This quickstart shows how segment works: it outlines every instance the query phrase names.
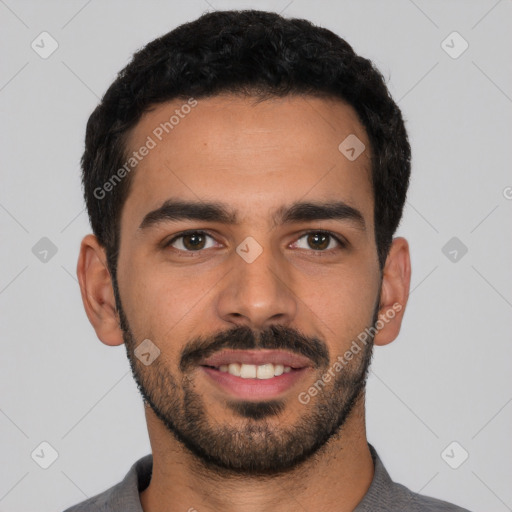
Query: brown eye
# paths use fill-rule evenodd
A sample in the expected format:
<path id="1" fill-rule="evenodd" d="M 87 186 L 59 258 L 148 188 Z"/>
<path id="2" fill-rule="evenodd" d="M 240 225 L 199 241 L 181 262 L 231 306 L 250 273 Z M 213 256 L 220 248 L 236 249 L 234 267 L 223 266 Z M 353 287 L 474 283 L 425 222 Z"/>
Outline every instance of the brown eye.
<path id="1" fill-rule="evenodd" d="M 310 247 L 316 250 L 325 250 L 329 246 L 330 236 L 323 233 L 316 233 L 308 235 L 307 241 Z"/>
<path id="2" fill-rule="evenodd" d="M 334 249 L 337 247 L 343 247 L 344 245 L 337 237 L 332 234 L 328 232 L 320 231 L 316 231 L 307 233 L 300 237 L 296 243 L 300 249 L 310 249 L 321 252 L 328 250 Z M 304 238 L 306 242 L 305 246 L 300 244 L 300 240 L 303 240 Z"/>
<path id="3" fill-rule="evenodd" d="M 213 244 L 206 246 L 208 238 L 212 240 L 214 239 L 211 236 L 203 232 L 197 231 L 192 232 L 184 233 L 180 234 L 182 235 L 177 236 L 170 241 L 167 245 L 174 247 L 176 249 L 189 252 L 199 251 L 208 248 L 213 247 Z"/>

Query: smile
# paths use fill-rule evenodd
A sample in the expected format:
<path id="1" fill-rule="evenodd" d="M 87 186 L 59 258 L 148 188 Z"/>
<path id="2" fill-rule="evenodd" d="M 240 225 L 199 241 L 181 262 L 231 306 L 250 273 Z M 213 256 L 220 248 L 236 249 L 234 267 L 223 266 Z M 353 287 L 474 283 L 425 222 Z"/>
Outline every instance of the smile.
<path id="1" fill-rule="evenodd" d="M 304 356 L 285 351 L 269 350 L 254 350 L 250 351 L 234 350 L 224 350 L 202 361 L 200 367 L 207 376 L 209 381 L 224 392 L 239 398 L 256 400 L 276 398 L 292 388 L 297 381 L 303 379 L 307 372 L 312 371 L 312 361 Z"/>
<path id="2" fill-rule="evenodd" d="M 224 364 L 217 368 L 221 372 L 228 373 L 232 375 L 246 379 L 269 379 L 292 371 L 292 367 L 279 364 L 266 363 L 261 365 L 248 364 L 232 363 L 228 365 Z"/>

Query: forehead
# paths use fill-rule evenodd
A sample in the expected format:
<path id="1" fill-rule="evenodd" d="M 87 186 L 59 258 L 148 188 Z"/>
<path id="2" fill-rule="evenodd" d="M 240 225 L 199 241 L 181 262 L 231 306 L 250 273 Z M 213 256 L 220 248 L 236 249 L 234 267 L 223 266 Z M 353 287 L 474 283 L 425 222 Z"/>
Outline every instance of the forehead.
<path id="1" fill-rule="evenodd" d="M 122 222 L 139 222 L 147 211 L 160 207 L 170 196 L 199 201 L 208 199 L 228 204 L 244 218 L 265 217 L 266 213 L 298 200 L 342 200 L 364 212 L 370 226 L 373 207 L 371 180 L 370 147 L 368 137 L 353 108 L 342 101 L 308 96 L 288 96 L 258 102 L 251 98 L 229 95 L 221 95 L 203 99 L 175 100 L 158 105 L 144 114 L 127 139 L 127 157 L 135 151 L 139 153 L 128 197 L 123 208 Z M 347 158 L 345 139 L 360 144 L 355 150 L 367 147 L 355 160 Z"/>

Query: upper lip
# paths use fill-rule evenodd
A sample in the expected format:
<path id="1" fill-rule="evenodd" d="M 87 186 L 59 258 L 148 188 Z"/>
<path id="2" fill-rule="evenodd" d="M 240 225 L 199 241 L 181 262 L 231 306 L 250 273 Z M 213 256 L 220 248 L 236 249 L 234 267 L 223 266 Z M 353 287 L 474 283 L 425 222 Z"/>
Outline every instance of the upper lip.
<path id="1" fill-rule="evenodd" d="M 312 361 L 308 358 L 298 354 L 280 350 L 275 350 L 259 349 L 257 350 L 223 350 L 214 354 L 207 358 L 202 360 L 199 364 L 203 366 L 209 366 L 218 367 L 222 365 L 228 365 L 232 363 L 259 365 L 270 363 L 275 364 L 280 364 L 294 368 L 313 367 Z"/>

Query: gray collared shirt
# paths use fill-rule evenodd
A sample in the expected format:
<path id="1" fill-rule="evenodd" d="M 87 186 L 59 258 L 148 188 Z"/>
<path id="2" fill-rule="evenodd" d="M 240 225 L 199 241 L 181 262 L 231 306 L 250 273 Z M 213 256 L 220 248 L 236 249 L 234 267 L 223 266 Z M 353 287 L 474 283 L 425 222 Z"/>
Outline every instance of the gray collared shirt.
<path id="1" fill-rule="evenodd" d="M 374 463 L 374 476 L 369 489 L 354 511 L 355 512 L 469 512 L 468 510 L 446 502 L 414 493 L 401 484 L 393 482 L 374 448 L 369 445 Z M 151 477 L 153 460 L 151 453 L 136 461 L 121 482 L 101 493 L 65 510 L 64 512 L 143 512 L 139 495 L 149 484 Z"/>

